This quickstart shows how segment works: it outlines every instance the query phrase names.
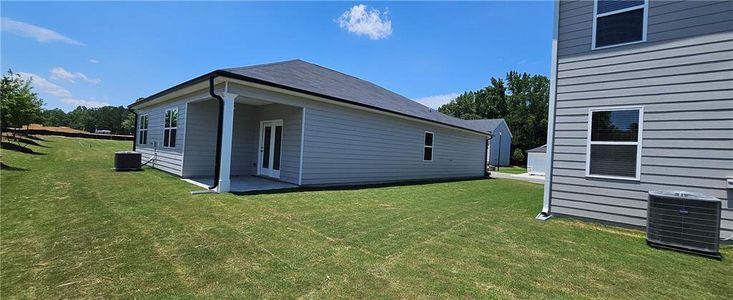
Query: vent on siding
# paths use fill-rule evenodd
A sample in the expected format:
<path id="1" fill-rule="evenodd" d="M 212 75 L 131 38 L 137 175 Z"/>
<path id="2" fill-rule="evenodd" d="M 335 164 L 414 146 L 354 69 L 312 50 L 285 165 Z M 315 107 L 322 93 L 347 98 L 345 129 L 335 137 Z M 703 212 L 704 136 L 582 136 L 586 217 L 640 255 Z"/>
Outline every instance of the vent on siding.
<path id="1" fill-rule="evenodd" d="M 720 259 L 719 246 L 721 203 L 720 199 L 697 193 L 673 191 L 649 191 L 649 197 L 647 215 L 647 243 L 652 246 L 667 248 L 684 251 Z"/>

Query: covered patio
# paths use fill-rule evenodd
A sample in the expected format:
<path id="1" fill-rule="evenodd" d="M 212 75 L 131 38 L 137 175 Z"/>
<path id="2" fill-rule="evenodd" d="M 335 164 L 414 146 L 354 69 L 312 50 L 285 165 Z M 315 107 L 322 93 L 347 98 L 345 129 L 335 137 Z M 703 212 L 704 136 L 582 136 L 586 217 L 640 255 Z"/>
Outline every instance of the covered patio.
<path id="1" fill-rule="evenodd" d="M 218 182 L 214 183 L 217 171 L 216 164 L 217 125 L 219 104 L 213 97 L 187 103 L 187 122 L 185 134 L 185 153 L 183 157 L 182 177 L 188 182 L 206 188 L 216 186 L 217 192 L 245 192 L 298 187 L 301 180 L 301 150 L 304 107 L 282 103 L 274 99 L 262 99 L 268 97 L 261 95 L 253 95 L 242 89 L 235 93 L 230 93 L 229 84 L 226 83 L 222 94 L 223 108 L 223 125 L 221 147 L 221 157 Z"/>

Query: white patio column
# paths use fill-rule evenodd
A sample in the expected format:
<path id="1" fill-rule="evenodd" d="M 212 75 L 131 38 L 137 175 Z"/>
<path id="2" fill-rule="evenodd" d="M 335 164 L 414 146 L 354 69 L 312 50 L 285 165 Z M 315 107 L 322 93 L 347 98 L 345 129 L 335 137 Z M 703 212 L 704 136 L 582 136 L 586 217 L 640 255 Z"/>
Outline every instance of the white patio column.
<path id="1" fill-rule="evenodd" d="M 232 150 L 233 127 L 234 115 L 234 100 L 238 94 L 224 93 L 222 97 L 224 101 L 222 134 L 221 149 L 221 157 L 219 179 L 217 190 L 217 192 L 230 192 L 230 177 Z"/>

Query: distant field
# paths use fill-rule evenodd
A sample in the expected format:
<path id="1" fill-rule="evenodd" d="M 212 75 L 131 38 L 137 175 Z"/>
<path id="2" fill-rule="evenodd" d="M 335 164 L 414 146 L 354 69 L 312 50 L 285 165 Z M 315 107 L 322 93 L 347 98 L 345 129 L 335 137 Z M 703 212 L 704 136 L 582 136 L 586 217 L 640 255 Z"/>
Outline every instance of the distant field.
<path id="1" fill-rule="evenodd" d="M 541 206 L 543 186 L 514 180 L 486 179 L 441 183 L 236 196 L 232 194 L 190 195 L 194 187 L 168 174 L 154 170 L 117 173 L 112 171 L 113 151 L 130 149 L 130 142 L 42 136 L 32 154 L 3 149 L 0 176 L 0 293 L 3 299 L 20 298 L 215 298 L 539 298 L 728 299 L 733 295 L 733 247 L 723 248 L 723 262 L 647 247 L 642 232 L 555 217 L 545 222 L 533 220 Z"/>

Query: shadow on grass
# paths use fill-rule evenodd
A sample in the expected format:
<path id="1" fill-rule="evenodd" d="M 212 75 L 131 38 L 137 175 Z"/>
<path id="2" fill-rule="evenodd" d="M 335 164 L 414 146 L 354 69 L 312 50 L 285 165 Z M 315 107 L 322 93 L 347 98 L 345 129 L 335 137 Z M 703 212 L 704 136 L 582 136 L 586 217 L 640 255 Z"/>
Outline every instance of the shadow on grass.
<path id="1" fill-rule="evenodd" d="M 44 139 L 37 136 L 28 136 L 27 138 L 38 141 L 42 141 L 45 142 L 48 141 Z"/>
<path id="2" fill-rule="evenodd" d="M 269 190 L 252 191 L 242 192 L 231 192 L 232 194 L 240 196 L 241 195 L 281 194 L 308 191 L 339 191 L 354 190 L 389 187 L 412 186 L 439 183 L 460 182 L 493 179 L 487 176 L 483 177 L 460 178 L 444 179 L 418 180 L 384 183 L 353 185 L 331 186 L 307 186 L 292 188 Z"/>
<path id="3" fill-rule="evenodd" d="M 10 142 L 4 142 L 4 141 L 0 143 L 0 148 L 7 150 L 15 151 L 28 154 L 37 155 L 45 155 L 45 153 L 42 153 L 36 152 L 29 148 L 21 146 L 17 144 Z"/>
<path id="4" fill-rule="evenodd" d="M 5 164 L 1 162 L 0 163 L 0 170 L 11 171 L 29 171 L 28 169 L 15 167 L 10 166 Z"/>
<path id="5" fill-rule="evenodd" d="M 48 146 L 39 144 L 37 141 L 45 141 L 41 139 L 40 140 L 32 137 L 30 136 L 24 137 L 18 136 L 14 137 L 10 136 L 5 136 L 6 141 L 12 143 L 37 146 L 38 147 L 48 148 Z"/>

